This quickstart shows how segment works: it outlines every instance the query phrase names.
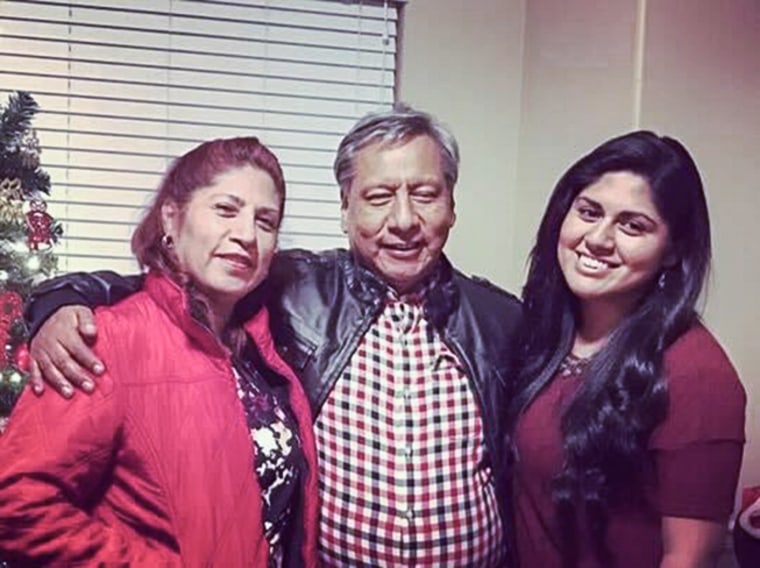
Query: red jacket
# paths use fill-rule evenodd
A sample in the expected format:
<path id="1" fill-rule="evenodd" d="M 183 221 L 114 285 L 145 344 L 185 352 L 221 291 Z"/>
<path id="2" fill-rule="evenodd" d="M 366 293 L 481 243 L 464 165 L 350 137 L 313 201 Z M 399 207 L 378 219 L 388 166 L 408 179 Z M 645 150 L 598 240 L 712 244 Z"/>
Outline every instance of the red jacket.
<path id="1" fill-rule="evenodd" d="M 0 558 L 32 561 L 47 565 L 131 563 L 142 566 L 267 566 L 268 546 L 263 533 L 261 494 L 253 467 L 253 447 L 236 387 L 228 351 L 208 330 L 190 318 L 184 293 L 168 278 L 149 275 L 144 290 L 117 305 L 97 311 L 98 336 L 96 351 L 108 369 L 93 395 L 77 394 L 70 402 L 49 391 L 39 400 L 26 389 L 12 415 L 6 432 L 0 439 Z M 297 419 L 309 471 L 303 483 L 303 515 L 293 521 L 304 526 L 301 548 L 303 566 L 315 566 L 318 506 L 316 452 L 308 403 L 298 380 L 274 350 L 265 308 L 244 325 L 269 365 L 290 381 L 290 405 Z"/>

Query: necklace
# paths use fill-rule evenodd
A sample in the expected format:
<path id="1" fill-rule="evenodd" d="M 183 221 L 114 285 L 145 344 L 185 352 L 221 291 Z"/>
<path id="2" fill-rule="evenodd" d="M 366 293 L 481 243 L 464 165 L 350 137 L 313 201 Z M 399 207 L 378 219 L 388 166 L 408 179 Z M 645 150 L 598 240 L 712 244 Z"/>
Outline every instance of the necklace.
<path id="1" fill-rule="evenodd" d="M 582 358 L 577 356 L 570 352 L 565 357 L 559 365 L 559 373 L 561 377 L 568 378 L 581 375 L 584 373 L 591 361 L 591 357 Z"/>

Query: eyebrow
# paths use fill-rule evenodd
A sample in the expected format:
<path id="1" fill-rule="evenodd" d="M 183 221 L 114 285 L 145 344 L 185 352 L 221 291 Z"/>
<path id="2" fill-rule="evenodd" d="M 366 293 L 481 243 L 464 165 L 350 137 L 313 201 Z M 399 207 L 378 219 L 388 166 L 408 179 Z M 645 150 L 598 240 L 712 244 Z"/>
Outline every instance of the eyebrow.
<path id="1" fill-rule="evenodd" d="M 262 213 L 277 216 L 279 216 L 280 212 L 278 209 L 270 207 L 257 207 L 255 210 L 256 214 Z"/>
<path id="2" fill-rule="evenodd" d="M 646 213 L 639 211 L 625 210 L 618 214 L 618 217 L 630 218 L 635 217 L 639 217 L 643 218 L 656 226 L 659 222 Z M 605 208 L 597 201 L 586 196 L 578 195 L 574 201 L 575 204 L 580 201 L 584 201 L 590 205 L 602 210 Z"/>
<path id="3" fill-rule="evenodd" d="M 245 203 L 241 198 L 233 194 L 221 192 L 221 193 L 217 194 L 217 197 L 224 197 L 229 199 L 235 203 L 237 205 L 242 207 Z"/>

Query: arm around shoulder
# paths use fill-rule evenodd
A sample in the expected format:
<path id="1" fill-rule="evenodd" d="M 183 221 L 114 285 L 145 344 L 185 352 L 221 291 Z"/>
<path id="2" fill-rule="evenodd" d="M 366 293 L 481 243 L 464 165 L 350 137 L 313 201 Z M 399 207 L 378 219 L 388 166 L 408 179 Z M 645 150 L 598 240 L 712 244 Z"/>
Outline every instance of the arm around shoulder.
<path id="1" fill-rule="evenodd" d="M 80 272 L 68 274 L 42 283 L 32 292 L 25 305 L 24 315 L 32 337 L 34 336 L 41 325 L 59 308 L 68 305 L 83 305 L 92 308 L 102 305 L 112 305 L 127 297 L 141 288 L 143 279 L 142 275 L 122 276 L 112 271 L 102 271 L 91 273 Z"/>

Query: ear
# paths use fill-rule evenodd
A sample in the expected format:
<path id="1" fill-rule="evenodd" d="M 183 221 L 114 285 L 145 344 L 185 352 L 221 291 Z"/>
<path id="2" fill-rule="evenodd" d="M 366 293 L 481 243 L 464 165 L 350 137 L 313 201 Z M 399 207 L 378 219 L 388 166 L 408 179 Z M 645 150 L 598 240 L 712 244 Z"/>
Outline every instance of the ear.
<path id="1" fill-rule="evenodd" d="M 680 261 L 680 257 L 675 250 L 675 248 L 671 241 L 668 245 L 666 252 L 662 260 L 662 265 L 665 269 L 669 269 L 675 266 Z"/>
<path id="2" fill-rule="evenodd" d="M 453 193 L 453 187 L 450 191 L 450 206 L 451 210 L 450 213 L 450 217 L 449 228 L 452 228 L 455 224 L 457 216 L 456 215 L 455 205 L 455 201 Z"/>
<path id="3" fill-rule="evenodd" d="M 665 256 L 662 263 L 663 267 L 667 269 L 673 268 L 680 260 L 679 256 L 675 252 L 671 250 Z"/>
<path id="4" fill-rule="evenodd" d="M 167 200 L 161 207 L 161 221 L 164 234 L 174 237 L 176 237 L 179 227 L 179 209 L 175 202 L 171 200 Z"/>
<path id="5" fill-rule="evenodd" d="M 348 220 L 347 209 L 345 206 L 341 206 L 341 229 L 344 234 L 347 234 L 348 230 Z"/>
<path id="6" fill-rule="evenodd" d="M 348 230 L 348 200 L 347 191 L 341 190 L 341 229 L 344 234 L 346 234 Z"/>

